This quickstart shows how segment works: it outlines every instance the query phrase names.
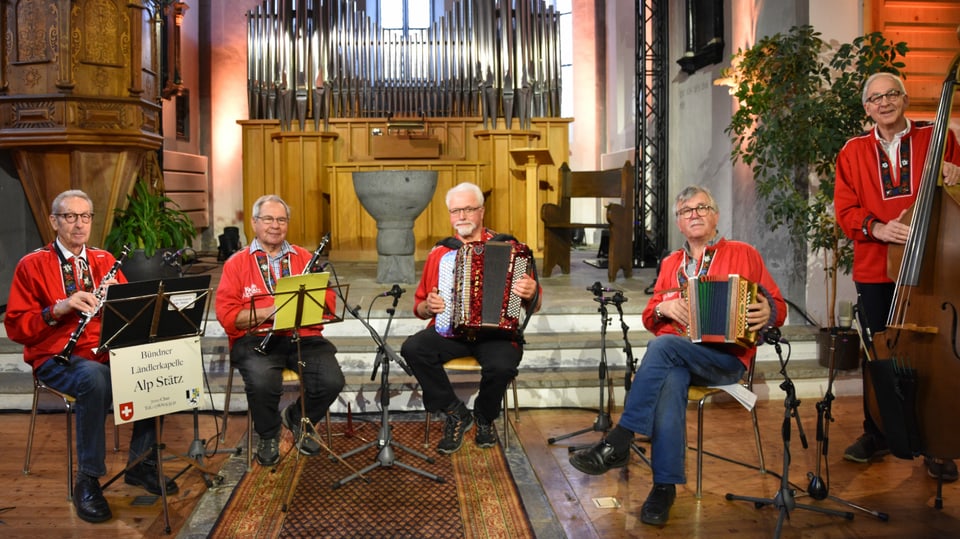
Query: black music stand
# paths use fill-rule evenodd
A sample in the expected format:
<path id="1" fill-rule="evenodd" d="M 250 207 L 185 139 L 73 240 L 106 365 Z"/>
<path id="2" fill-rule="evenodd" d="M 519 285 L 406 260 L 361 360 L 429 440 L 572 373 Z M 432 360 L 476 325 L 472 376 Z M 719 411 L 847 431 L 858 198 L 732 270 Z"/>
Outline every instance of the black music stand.
<path id="1" fill-rule="evenodd" d="M 210 274 L 162 280 L 139 281 L 116 286 L 113 292 L 108 289 L 101 335 L 111 335 L 100 347 L 117 348 L 189 336 L 202 336 L 205 321 L 211 302 L 207 301 L 211 294 Z M 185 461 L 189 465 L 172 477 L 174 481 L 193 467 L 200 472 L 208 488 L 221 484 L 224 478 L 216 471 L 205 466 L 204 459 L 213 454 L 238 454 L 239 449 L 225 449 L 207 450 L 206 441 L 199 436 L 199 408 L 195 407 L 192 412 L 193 418 L 193 439 L 186 454 L 173 454 L 168 457 Z M 139 315 L 152 309 L 157 312 L 155 319 L 149 320 Z"/>
<path id="2" fill-rule="evenodd" d="M 203 336 L 206 309 L 210 306 L 207 300 L 211 292 L 209 274 L 195 277 L 116 284 L 108 288 L 103 307 L 99 351 L 114 350 L 126 347 L 171 340 Z M 162 441 L 161 415 L 155 415 L 156 443 L 103 485 L 104 489 L 156 451 L 158 480 L 160 486 L 166 533 L 171 532 L 162 454 L 165 447 Z M 202 467 L 202 451 L 199 460 L 191 460 L 190 465 L 210 474 L 217 475 Z"/>
<path id="3" fill-rule="evenodd" d="M 790 359 L 784 360 L 780 344 L 781 338 L 779 328 L 769 327 L 764 330 L 763 338 L 766 342 L 774 345 L 781 367 L 780 372 L 785 379 L 779 386 L 785 392 L 784 407 L 784 418 L 781 429 L 783 444 L 783 462 L 780 489 L 774 498 L 762 498 L 736 495 L 731 493 L 726 494 L 725 499 L 753 502 L 758 509 L 766 505 L 771 505 L 780 510 L 774 533 L 774 538 L 779 538 L 781 533 L 784 520 L 788 518 L 791 510 L 802 509 L 824 514 L 843 517 L 848 520 L 852 520 L 855 515 L 851 512 L 838 511 L 804 504 L 797 504 L 795 498 L 795 492 L 789 481 L 789 468 L 791 461 L 790 445 L 791 435 L 791 418 L 795 418 L 802 447 L 807 448 L 807 442 L 798 413 L 798 407 L 800 403 L 796 396 L 795 386 L 787 373 L 786 366 Z"/>
<path id="4" fill-rule="evenodd" d="M 409 376 L 412 372 L 402 359 L 389 345 L 386 340 L 402 290 L 394 284 L 393 293 L 393 303 L 391 308 L 387 309 L 389 316 L 387 324 L 382 337 L 359 313 L 359 306 L 347 310 L 366 327 L 371 336 L 378 346 L 372 378 L 375 378 L 378 366 L 380 366 L 381 378 L 380 396 L 381 400 L 381 426 L 377 438 L 340 456 L 341 460 L 375 446 L 379 449 L 376 460 L 365 468 L 334 483 L 333 488 L 338 488 L 367 472 L 380 467 L 390 468 L 394 465 L 441 483 L 445 482 L 445 478 L 396 460 L 393 446 L 403 450 L 432 464 L 435 459 L 399 443 L 393 439 L 389 419 L 390 394 L 389 389 L 389 372 L 390 360 L 395 361 Z"/>
<path id="5" fill-rule="evenodd" d="M 298 287 L 291 291 L 279 291 L 283 288 L 278 284 L 275 296 L 275 330 L 291 330 L 291 341 L 296 343 L 299 383 L 300 420 L 299 435 L 291 447 L 290 451 L 297 449 L 307 437 L 312 439 L 335 458 L 352 470 L 354 469 L 335 453 L 316 432 L 315 427 L 307 415 L 303 382 L 303 371 L 304 361 L 301 344 L 300 329 L 313 326 L 342 321 L 344 316 L 336 314 L 336 306 L 331 306 L 326 299 L 329 288 L 336 288 L 339 296 L 345 299 L 345 295 L 340 289 L 340 285 L 328 285 L 328 276 L 320 273 L 312 273 L 283 278 L 298 280 Z M 296 453 L 295 473 L 291 474 L 281 511 L 286 512 L 292 499 L 295 485 L 299 476 L 299 467 L 301 454 L 298 449 Z"/>

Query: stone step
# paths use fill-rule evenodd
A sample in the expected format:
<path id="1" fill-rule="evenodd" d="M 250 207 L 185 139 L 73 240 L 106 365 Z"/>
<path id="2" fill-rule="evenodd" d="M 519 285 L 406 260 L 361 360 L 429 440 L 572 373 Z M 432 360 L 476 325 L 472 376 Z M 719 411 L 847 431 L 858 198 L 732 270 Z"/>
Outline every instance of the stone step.
<path id="1" fill-rule="evenodd" d="M 605 334 L 606 350 L 602 350 L 600 334 L 588 326 L 596 322 L 593 318 L 575 314 L 554 314 L 540 317 L 528 327 L 524 358 L 517 384 L 521 407 L 596 407 L 599 395 L 598 367 L 601 355 L 605 353 L 609 379 L 614 388 L 614 403 L 623 397 L 627 360 L 622 330 L 610 330 Z M 345 413 L 350 402 L 350 410 L 363 412 L 379 406 L 380 375 L 371 380 L 376 359 L 376 345 L 364 326 L 354 319 L 327 326 L 324 333 L 338 346 L 338 358 L 347 380 L 347 387 L 331 411 Z M 826 389 L 828 370 L 817 363 L 816 330 L 810 326 L 784 326 L 783 335 L 788 343 L 782 346 L 788 373 L 800 398 L 819 398 Z M 0 408 L 10 410 L 29 410 L 32 404 L 32 385 L 29 367 L 22 361 L 21 347 L 0 335 Z M 207 323 L 201 342 L 208 392 L 201 409 L 223 409 L 228 375 L 229 345 L 222 328 L 214 319 Z M 773 346 L 760 345 L 755 378 L 755 391 L 760 399 L 780 399 L 784 393 L 778 388 L 783 379 L 780 361 Z M 391 363 L 389 384 L 392 410 L 417 410 L 423 406 L 415 379 Z M 424 321 L 399 317 L 391 322 L 388 343 L 397 352 L 405 337 L 423 327 Z M 639 362 L 652 335 L 643 328 L 638 315 L 626 325 L 642 329 L 627 331 L 633 358 Z M 837 373 L 833 395 L 860 394 L 859 371 Z M 469 400 L 476 389 L 476 374 L 450 374 L 463 399 Z M 236 376 L 230 408 L 237 411 L 246 409 L 241 380 Z M 386 329 L 387 319 L 372 317 L 370 324 L 380 333 Z M 62 407 L 58 402 L 52 402 L 52 409 Z"/>

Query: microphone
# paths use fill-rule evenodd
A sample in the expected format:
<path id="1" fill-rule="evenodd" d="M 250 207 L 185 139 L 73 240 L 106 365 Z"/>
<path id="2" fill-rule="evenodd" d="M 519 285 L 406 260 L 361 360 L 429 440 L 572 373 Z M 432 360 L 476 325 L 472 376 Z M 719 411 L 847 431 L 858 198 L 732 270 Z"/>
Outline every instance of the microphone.
<path id="1" fill-rule="evenodd" d="M 784 343 L 788 345 L 789 341 L 781 336 L 781 332 L 779 328 L 775 326 L 769 325 L 760 330 L 760 335 L 764 342 L 773 345 L 779 343 Z"/>
<path id="2" fill-rule="evenodd" d="M 606 292 L 621 292 L 620 290 L 612 288 L 603 287 L 599 281 L 597 281 L 591 286 L 586 288 L 586 290 L 591 292 L 595 295 L 599 296 Z"/>
<path id="3" fill-rule="evenodd" d="M 174 264 L 184 253 L 188 249 L 185 247 L 173 252 L 169 252 L 164 253 L 162 258 L 164 263 L 170 265 Z"/>
<path id="4" fill-rule="evenodd" d="M 386 297 L 391 296 L 398 299 L 406 292 L 405 289 L 401 288 L 398 284 L 394 284 L 391 289 L 385 292 L 381 293 L 378 297 Z"/>

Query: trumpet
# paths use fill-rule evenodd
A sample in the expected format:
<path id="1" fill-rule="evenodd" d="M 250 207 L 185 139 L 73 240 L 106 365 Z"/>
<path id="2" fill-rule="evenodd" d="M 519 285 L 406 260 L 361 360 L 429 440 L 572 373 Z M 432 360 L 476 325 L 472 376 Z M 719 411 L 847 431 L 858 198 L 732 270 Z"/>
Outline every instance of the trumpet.
<path id="1" fill-rule="evenodd" d="M 322 238 L 320 244 L 314 252 L 310 260 L 304 268 L 300 275 L 312 273 L 314 267 L 318 263 L 323 250 L 326 248 L 330 240 L 330 234 L 328 231 Z M 274 331 L 271 329 L 264 337 L 260 343 L 252 349 L 260 355 L 265 355 L 269 354 L 271 341 Z"/>
<path id="2" fill-rule="evenodd" d="M 97 300 L 97 305 L 93 311 L 81 313 L 79 322 L 77 327 L 72 333 L 69 340 L 61 352 L 53 357 L 54 361 L 63 366 L 69 366 L 72 352 L 80 337 L 89 323 L 99 312 L 102 308 L 105 298 L 106 291 L 109 281 L 113 280 L 131 249 L 128 245 L 124 245 L 119 256 L 109 271 L 103 277 L 94 295 Z"/>

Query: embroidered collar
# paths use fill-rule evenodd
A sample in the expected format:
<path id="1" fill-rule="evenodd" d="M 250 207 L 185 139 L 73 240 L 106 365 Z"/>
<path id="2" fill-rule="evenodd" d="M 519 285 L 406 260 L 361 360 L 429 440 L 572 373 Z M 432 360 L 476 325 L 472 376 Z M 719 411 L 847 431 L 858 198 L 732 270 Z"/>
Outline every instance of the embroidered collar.
<path id="1" fill-rule="evenodd" d="M 685 241 L 682 249 L 684 260 L 677 271 L 677 280 L 679 285 L 685 286 L 689 277 L 694 275 L 698 276 L 702 276 L 707 274 L 715 254 L 717 245 L 723 238 L 721 234 L 717 233 L 705 246 L 702 258 L 698 260 L 694 258 L 688 241 Z"/>

